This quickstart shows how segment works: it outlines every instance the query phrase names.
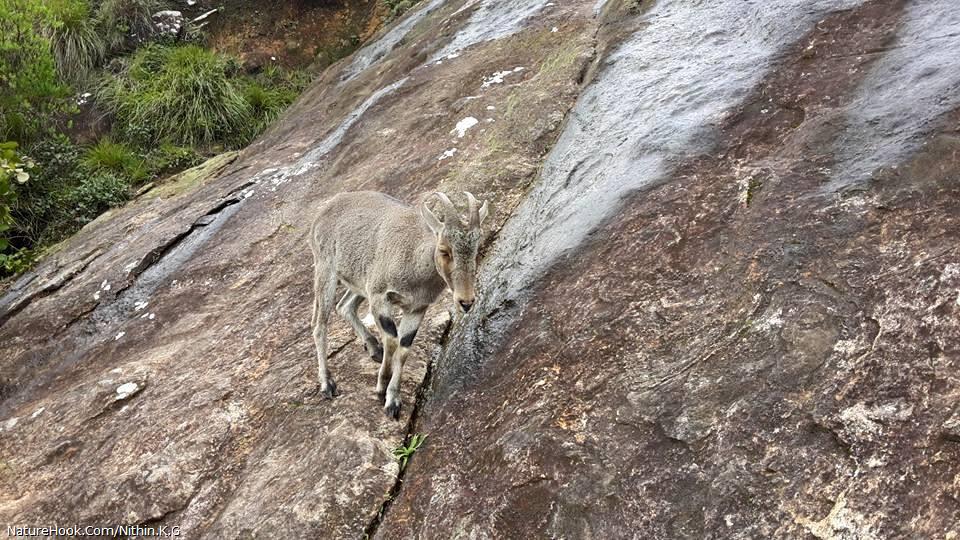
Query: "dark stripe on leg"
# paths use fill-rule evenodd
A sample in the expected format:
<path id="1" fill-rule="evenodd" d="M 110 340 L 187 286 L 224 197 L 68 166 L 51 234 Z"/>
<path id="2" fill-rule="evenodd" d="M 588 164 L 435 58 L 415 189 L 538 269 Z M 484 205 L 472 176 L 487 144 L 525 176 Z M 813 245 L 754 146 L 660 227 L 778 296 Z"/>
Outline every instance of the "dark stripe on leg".
<path id="1" fill-rule="evenodd" d="M 400 344 L 402 347 L 409 348 L 413 342 L 416 336 L 418 329 L 414 329 L 413 331 L 403 336 L 400 341 Z"/>
<path id="2" fill-rule="evenodd" d="M 386 333 L 395 338 L 398 336 L 397 328 L 394 322 L 391 318 L 380 315 L 379 320 L 381 327 Z"/>

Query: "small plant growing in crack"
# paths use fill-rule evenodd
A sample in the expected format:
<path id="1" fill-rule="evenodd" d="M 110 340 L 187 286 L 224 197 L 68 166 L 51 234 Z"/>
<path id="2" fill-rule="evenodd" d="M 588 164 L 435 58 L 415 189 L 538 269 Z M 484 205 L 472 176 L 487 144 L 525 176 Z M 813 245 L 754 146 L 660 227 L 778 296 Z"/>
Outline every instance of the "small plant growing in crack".
<path id="1" fill-rule="evenodd" d="M 762 181 L 751 175 L 747 178 L 743 178 L 738 181 L 739 190 L 738 199 L 742 206 L 749 207 L 757 192 L 761 189 L 763 185 Z"/>
<path id="2" fill-rule="evenodd" d="M 426 435 L 414 434 L 408 440 L 406 445 L 402 445 L 393 450 L 393 454 L 399 462 L 401 471 L 404 470 L 410 458 L 420 447 L 426 438 Z"/>

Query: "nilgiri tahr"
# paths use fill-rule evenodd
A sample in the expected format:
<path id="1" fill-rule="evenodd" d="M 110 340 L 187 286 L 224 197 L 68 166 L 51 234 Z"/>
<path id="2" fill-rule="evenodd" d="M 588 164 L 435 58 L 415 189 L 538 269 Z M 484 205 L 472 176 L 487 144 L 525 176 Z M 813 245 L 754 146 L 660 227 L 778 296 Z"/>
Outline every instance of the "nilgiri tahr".
<path id="1" fill-rule="evenodd" d="M 310 243 L 314 258 L 314 300 L 312 326 L 318 360 L 320 391 L 330 399 L 337 395 L 337 388 L 328 368 L 326 335 L 328 316 L 335 302 L 338 283 L 347 288 L 336 309 L 353 328 L 372 357 L 381 361 L 376 386 L 377 393 L 384 401 L 384 413 L 398 419 L 401 406 L 399 391 L 402 368 L 427 308 L 447 289 L 452 291 L 455 304 L 464 313 L 470 309 L 476 298 L 475 285 L 478 247 L 481 239 L 481 226 L 490 212 L 488 202 L 481 203 L 470 193 L 464 192 L 468 206 L 466 214 L 461 214 L 446 194 L 433 193 L 440 204 L 440 218 L 427 206 L 428 198 L 415 207 L 380 192 L 364 191 L 338 194 L 321 204 L 310 231 Z M 366 328 L 356 313 L 364 298 L 368 301 L 381 341 Z"/>

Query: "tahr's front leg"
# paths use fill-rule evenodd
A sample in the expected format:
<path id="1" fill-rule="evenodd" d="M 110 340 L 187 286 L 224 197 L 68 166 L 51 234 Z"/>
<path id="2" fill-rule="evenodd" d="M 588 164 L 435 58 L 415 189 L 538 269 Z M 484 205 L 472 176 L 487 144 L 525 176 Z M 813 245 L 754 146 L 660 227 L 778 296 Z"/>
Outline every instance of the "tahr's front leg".
<path id="1" fill-rule="evenodd" d="M 384 346 L 384 355 L 378 375 L 377 391 L 384 399 L 384 411 L 386 415 L 396 419 L 399 415 L 401 407 L 400 391 L 400 384 L 403 367 L 410 348 L 425 314 L 425 309 L 404 313 L 399 324 L 392 318 L 392 314 L 388 304 L 384 300 L 371 303 L 377 324 L 380 330 Z"/>
<path id="2" fill-rule="evenodd" d="M 423 319 L 425 310 L 416 312 L 404 313 L 399 326 L 397 346 L 392 358 L 392 375 L 386 390 L 384 410 L 386 414 L 396 419 L 399 415 L 401 407 L 400 390 L 401 375 L 407 355 Z"/>

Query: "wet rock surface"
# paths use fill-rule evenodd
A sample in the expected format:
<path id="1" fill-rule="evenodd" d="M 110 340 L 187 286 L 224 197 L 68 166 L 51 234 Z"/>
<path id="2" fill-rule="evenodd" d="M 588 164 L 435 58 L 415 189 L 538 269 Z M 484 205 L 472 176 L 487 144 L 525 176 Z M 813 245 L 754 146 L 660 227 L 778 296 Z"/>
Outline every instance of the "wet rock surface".
<path id="1" fill-rule="evenodd" d="M 92 223 L 0 296 L 0 519 L 19 526 L 49 523 L 178 525 L 188 537 L 353 537 L 928 538 L 957 536 L 960 421 L 957 410 L 960 160 L 958 39 L 960 23 L 947 1 L 688 2 L 531 2 L 451 1 L 424 2 L 354 56 L 330 66 L 282 120 L 250 148 L 155 187 L 130 204 Z M 493 225 L 482 250 L 481 299 L 467 317 L 447 313 L 448 297 L 433 309 L 405 371 L 401 420 L 384 418 L 373 391 L 376 366 L 340 319 L 331 330 L 331 368 L 343 395 L 331 401 L 318 396 L 309 322 L 311 258 L 305 241 L 313 207 L 335 192 L 374 188 L 411 201 L 433 190 L 468 190 L 494 203 Z M 410 433 L 429 434 L 402 474 L 391 452 Z"/>

